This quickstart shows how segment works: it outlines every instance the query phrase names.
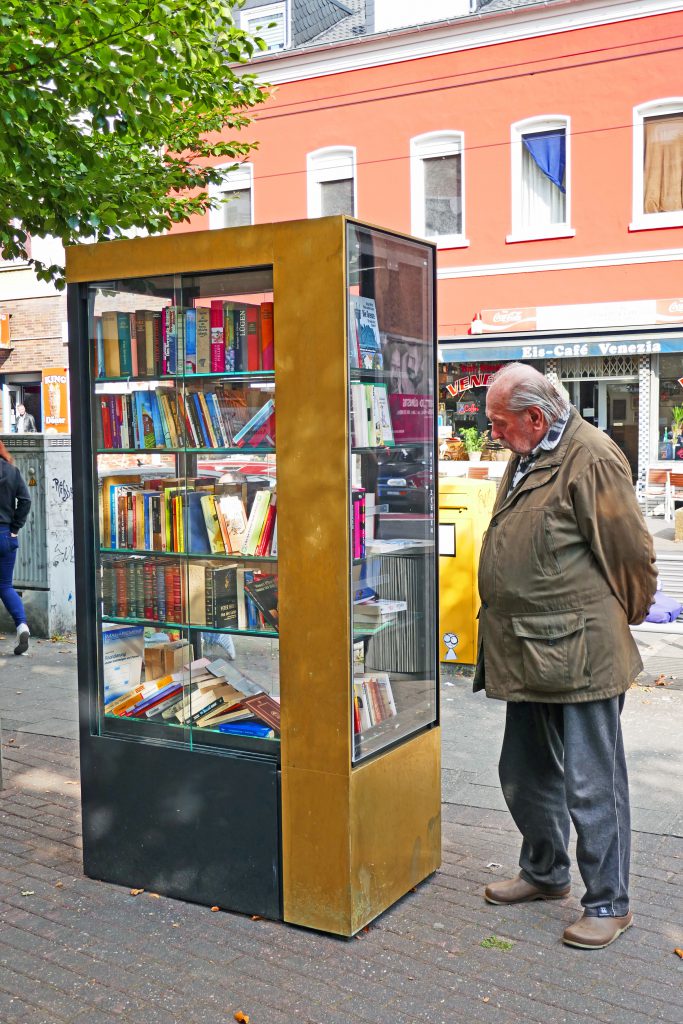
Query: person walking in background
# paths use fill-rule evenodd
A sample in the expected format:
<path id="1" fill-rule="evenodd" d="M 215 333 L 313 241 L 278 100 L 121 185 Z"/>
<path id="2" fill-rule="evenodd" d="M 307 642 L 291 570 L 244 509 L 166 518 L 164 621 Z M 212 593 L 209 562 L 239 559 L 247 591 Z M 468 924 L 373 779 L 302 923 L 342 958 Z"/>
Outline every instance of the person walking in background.
<path id="1" fill-rule="evenodd" d="M 16 430 L 18 433 L 37 432 L 36 424 L 34 416 L 26 411 L 25 404 L 21 403 L 17 406 L 16 425 Z"/>
<path id="2" fill-rule="evenodd" d="M 484 899 L 496 905 L 564 898 L 570 890 L 568 845 L 571 819 L 577 832 L 577 862 L 584 883 L 583 916 L 563 932 L 564 943 L 584 949 L 604 948 L 633 923 L 629 904 L 630 814 L 627 772 L 620 722 L 625 693 L 643 666 L 628 625 L 643 622 L 657 589 L 653 544 L 636 501 L 629 464 L 609 436 L 584 421 L 542 373 L 522 364 L 510 364 L 494 376 L 486 402 L 492 437 L 514 453 L 503 477 L 481 552 L 479 578 L 481 602 L 478 657 L 473 688 L 507 702 L 506 723 L 498 771 L 504 797 L 522 837 L 519 877 L 487 885 Z"/>
<path id="3" fill-rule="evenodd" d="M 18 538 L 19 530 L 24 526 L 30 510 L 31 500 L 26 484 L 5 445 L 0 440 L 0 598 L 15 624 L 17 632 L 14 655 L 24 655 L 28 654 L 29 638 L 29 629 L 22 600 L 13 586 L 13 575 L 19 543 Z"/>

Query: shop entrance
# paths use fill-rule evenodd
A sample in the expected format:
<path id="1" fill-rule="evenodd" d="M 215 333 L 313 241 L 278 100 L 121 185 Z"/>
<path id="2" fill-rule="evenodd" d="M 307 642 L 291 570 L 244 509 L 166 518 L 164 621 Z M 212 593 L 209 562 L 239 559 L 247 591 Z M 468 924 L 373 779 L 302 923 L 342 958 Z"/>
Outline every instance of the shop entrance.
<path id="1" fill-rule="evenodd" d="M 638 446 L 639 390 L 638 377 L 632 377 L 596 379 L 562 380 L 572 402 L 584 419 L 608 433 L 627 457 L 631 467 L 634 483 L 637 478 L 638 468 Z"/>

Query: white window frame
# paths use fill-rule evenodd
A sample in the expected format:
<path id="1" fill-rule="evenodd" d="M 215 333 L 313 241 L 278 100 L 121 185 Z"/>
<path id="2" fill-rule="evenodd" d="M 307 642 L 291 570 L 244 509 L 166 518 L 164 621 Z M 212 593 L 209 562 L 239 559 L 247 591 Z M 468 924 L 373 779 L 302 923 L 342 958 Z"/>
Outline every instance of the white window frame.
<path id="1" fill-rule="evenodd" d="M 574 237 L 576 233 L 571 224 L 571 142 L 570 119 L 567 115 L 546 114 L 527 119 L 511 124 L 511 233 L 506 236 L 506 242 L 511 243 L 523 241 L 570 237 Z M 561 129 L 565 130 L 565 219 L 562 223 L 534 226 L 523 223 L 521 219 L 523 174 L 522 170 L 523 146 L 522 137 L 527 134 Z"/>
<path id="2" fill-rule="evenodd" d="M 463 132 L 450 130 L 428 132 L 410 139 L 411 234 L 430 239 L 439 249 L 460 248 L 470 246 L 465 233 L 465 141 Z M 461 232 L 447 235 L 427 235 L 425 223 L 425 190 L 424 159 L 454 155 L 461 155 Z"/>
<path id="3" fill-rule="evenodd" d="M 643 208 L 644 170 L 644 122 L 649 117 L 676 114 L 683 114 L 683 97 L 679 96 L 649 101 L 634 108 L 633 115 L 633 194 L 632 221 L 628 227 L 631 231 L 680 226 L 683 226 L 683 210 L 660 213 L 646 213 Z"/>
<path id="4" fill-rule="evenodd" d="M 322 196 L 320 187 L 323 182 L 351 179 L 353 187 L 353 209 L 350 215 L 355 216 L 357 209 L 356 147 L 351 146 L 335 146 L 321 148 L 307 154 L 307 213 L 309 218 L 316 218 L 322 216 Z"/>
<path id="5" fill-rule="evenodd" d="M 284 14 L 283 22 L 284 26 L 284 37 L 282 49 L 255 50 L 255 55 L 280 52 L 289 48 L 291 44 L 291 25 L 290 4 L 285 0 L 278 1 L 258 7 L 248 8 L 240 12 L 240 27 L 251 35 L 260 35 L 257 26 L 261 24 L 264 28 L 275 14 Z"/>
<path id="6" fill-rule="evenodd" d="M 216 169 L 227 168 L 221 183 L 209 185 L 208 191 L 211 198 L 220 198 L 239 190 L 250 189 L 250 224 L 255 224 L 254 210 L 253 165 L 245 162 L 235 168 L 234 164 L 218 165 Z M 224 220 L 225 203 L 217 208 L 209 211 L 209 229 L 221 229 L 225 227 Z"/>

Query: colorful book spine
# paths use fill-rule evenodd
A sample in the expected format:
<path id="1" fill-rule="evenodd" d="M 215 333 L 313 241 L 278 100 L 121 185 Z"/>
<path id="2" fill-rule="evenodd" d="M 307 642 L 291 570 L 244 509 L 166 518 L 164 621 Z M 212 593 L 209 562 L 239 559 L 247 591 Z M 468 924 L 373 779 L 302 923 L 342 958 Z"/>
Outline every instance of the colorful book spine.
<path id="1" fill-rule="evenodd" d="M 120 375 L 124 377 L 132 376 L 133 371 L 132 362 L 131 341 L 130 314 L 126 312 L 117 312 L 117 329 L 119 352 Z"/>
<path id="2" fill-rule="evenodd" d="M 222 300 L 212 300 L 210 308 L 210 350 L 211 372 L 225 372 L 225 343 L 224 312 Z"/>
<path id="3" fill-rule="evenodd" d="M 147 367 L 147 339 L 146 312 L 143 310 L 136 310 L 134 315 L 136 361 L 137 359 L 136 375 L 141 376 L 146 376 L 148 372 Z"/>
<path id="4" fill-rule="evenodd" d="M 262 303 L 260 308 L 261 318 L 261 368 L 265 371 L 274 371 L 274 305 L 272 301 L 267 301 Z"/>
<path id="5" fill-rule="evenodd" d="M 184 332 L 185 336 L 184 353 L 184 364 L 185 372 L 194 374 L 197 370 L 197 310 L 193 308 L 185 310 L 184 321 Z"/>
<path id="6" fill-rule="evenodd" d="M 250 372 L 260 370 L 261 343 L 260 338 L 260 307 L 253 304 L 248 304 L 246 308 L 247 352 L 247 370 Z"/>
<path id="7" fill-rule="evenodd" d="M 361 489 L 354 489 L 352 493 L 352 522 L 353 526 L 352 535 L 352 550 L 354 559 L 361 559 L 365 557 L 365 544 L 366 540 L 365 531 L 365 492 Z"/>
<path id="8" fill-rule="evenodd" d="M 210 372 L 211 366 L 211 341 L 210 310 L 206 307 L 197 307 L 195 311 L 196 313 L 196 373 L 206 373 Z"/>
<path id="9" fill-rule="evenodd" d="M 250 419 L 233 437 L 233 443 L 240 448 L 245 442 L 249 435 L 257 430 L 268 421 L 274 411 L 274 399 L 269 399 Z"/>

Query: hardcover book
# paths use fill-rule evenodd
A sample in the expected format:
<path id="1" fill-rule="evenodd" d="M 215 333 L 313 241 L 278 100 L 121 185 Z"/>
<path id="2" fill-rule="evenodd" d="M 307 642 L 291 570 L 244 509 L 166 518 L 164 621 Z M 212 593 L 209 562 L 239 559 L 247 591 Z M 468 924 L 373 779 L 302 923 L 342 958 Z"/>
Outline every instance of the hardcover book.
<path id="1" fill-rule="evenodd" d="M 355 330 L 358 352 L 358 364 L 361 369 L 381 370 L 383 365 L 380 338 L 375 300 L 361 296 L 351 295 L 349 297 Z"/>
<path id="2" fill-rule="evenodd" d="M 245 591 L 247 596 L 251 598 L 265 620 L 267 627 L 277 630 L 279 629 L 278 602 L 278 575 L 254 574 L 252 580 L 245 580 Z"/>
<path id="3" fill-rule="evenodd" d="M 278 733 L 281 731 L 281 708 L 279 702 L 269 695 L 264 692 L 254 696 L 245 698 L 243 702 L 244 707 L 250 710 L 253 714 L 264 722 Z"/>

